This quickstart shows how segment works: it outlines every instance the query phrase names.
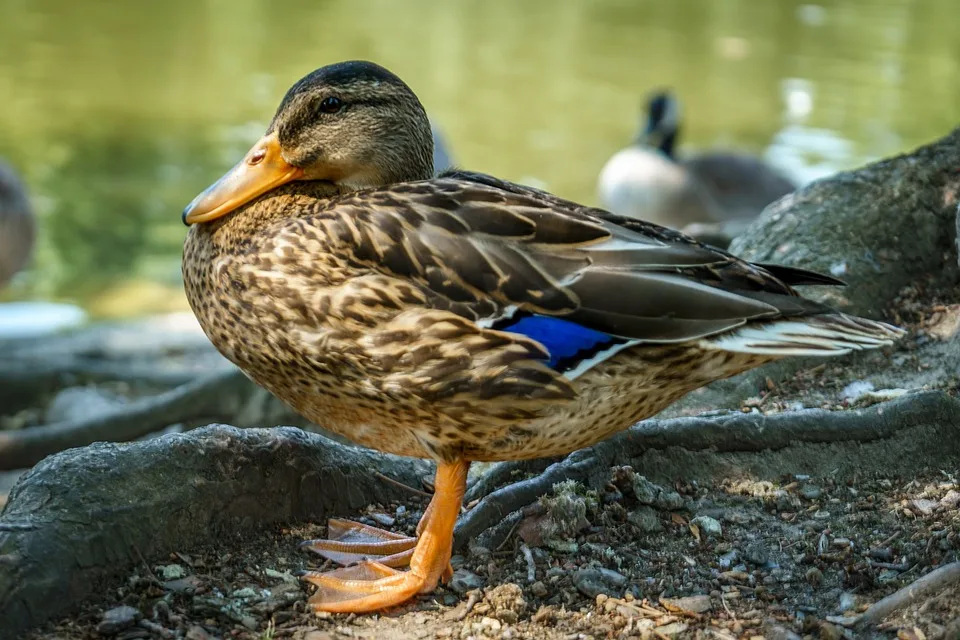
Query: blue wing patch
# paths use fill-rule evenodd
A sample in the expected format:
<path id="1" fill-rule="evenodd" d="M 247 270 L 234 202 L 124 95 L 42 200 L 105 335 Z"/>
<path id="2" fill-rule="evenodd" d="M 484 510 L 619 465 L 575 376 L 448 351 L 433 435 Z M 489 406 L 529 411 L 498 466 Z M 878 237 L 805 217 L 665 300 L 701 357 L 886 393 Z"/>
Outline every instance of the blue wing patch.
<path id="1" fill-rule="evenodd" d="M 585 327 L 574 322 L 555 317 L 526 314 L 519 315 L 504 320 L 493 327 L 498 330 L 523 335 L 540 343 L 546 348 L 550 355 L 547 365 L 561 373 L 574 369 L 582 362 L 611 347 L 628 342 L 623 339 Z"/>

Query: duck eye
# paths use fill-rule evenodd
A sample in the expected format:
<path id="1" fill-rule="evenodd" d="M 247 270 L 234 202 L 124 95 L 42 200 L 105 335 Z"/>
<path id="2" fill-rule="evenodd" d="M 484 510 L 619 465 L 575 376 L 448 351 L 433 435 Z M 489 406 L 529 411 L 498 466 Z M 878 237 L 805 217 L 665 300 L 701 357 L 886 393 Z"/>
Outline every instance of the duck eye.
<path id="1" fill-rule="evenodd" d="M 341 110 L 343 104 L 340 98 L 333 96 L 324 99 L 320 104 L 319 108 L 321 112 L 330 114 L 335 113 Z"/>

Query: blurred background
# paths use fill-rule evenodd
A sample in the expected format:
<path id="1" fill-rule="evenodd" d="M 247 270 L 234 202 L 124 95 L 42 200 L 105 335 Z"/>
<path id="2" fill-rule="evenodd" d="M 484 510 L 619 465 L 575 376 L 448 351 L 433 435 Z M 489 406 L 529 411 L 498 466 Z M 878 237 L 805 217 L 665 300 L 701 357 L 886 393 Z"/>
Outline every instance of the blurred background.
<path id="1" fill-rule="evenodd" d="M 960 119 L 960 29 L 954 0 L 839 0 L 812 4 L 791 0 L 529 0 L 525 1 L 329 0 L 141 0 L 134 2 L 51 0 L 0 0 L 0 157 L 17 170 L 27 188 L 38 219 L 36 251 L 29 267 L 0 292 L 0 301 L 50 300 L 77 304 L 93 318 L 123 318 L 187 309 L 180 281 L 180 253 L 185 230 L 179 219 L 183 206 L 234 163 L 262 133 L 287 87 L 314 68 L 339 60 L 364 57 L 384 65 L 408 82 L 424 103 L 457 165 L 545 188 L 565 197 L 597 205 L 597 177 L 606 160 L 634 138 L 649 90 L 671 87 L 684 107 L 680 151 L 721 147 L 757 154 L 800 184 L 929 142 L 953 129 Z"/>

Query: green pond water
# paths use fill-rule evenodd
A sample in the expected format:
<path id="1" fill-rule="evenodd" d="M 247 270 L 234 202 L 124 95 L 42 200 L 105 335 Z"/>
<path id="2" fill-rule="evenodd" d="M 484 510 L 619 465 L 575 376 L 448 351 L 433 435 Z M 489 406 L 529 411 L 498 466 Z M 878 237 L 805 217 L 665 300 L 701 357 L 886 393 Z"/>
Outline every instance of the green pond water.
<path id="1" fill-rule="evenodd" d="M 807 3 L 790 0 L 544 0 L 514 1 L 336 0 L 316 1 L 192 0 L 134 1 L 0 0 L 0 155 L 17 168 L 28 185 L 40 219 L 41 233 L 33 266 L 0 295 L 3 300 L 53 300 L 77 303 L 96 317 L 126 317 L 185 308 L 178 263 L 185 229 L 179 220 L 182 207 L 237 160 L 261 134 L 288 85 L 315 68 L 341 59 L 366 58 L 388 66 L 414 88 L 445 136 L 457 165 L 545 187 L 563 196 L 595 205 L 596 176 L 608 157 L 631 139 L 645 93 L 660 86 L 674 87 L 683 102 L 682 150 L 721 146 L 756 152 L 803 182 L 932 141 L 960 123 L 960 29 L 955 0 L 859 0 Z"/>

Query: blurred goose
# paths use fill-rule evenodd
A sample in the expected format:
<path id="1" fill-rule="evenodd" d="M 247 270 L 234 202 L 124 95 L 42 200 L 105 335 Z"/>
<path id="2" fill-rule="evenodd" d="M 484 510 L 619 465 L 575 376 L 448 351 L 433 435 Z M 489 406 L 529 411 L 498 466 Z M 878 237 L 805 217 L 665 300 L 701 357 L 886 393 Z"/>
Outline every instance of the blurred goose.
<path id="1" fill-rule="evenodd" d="M 710 152 L 679 160 L 675 152 L 680 124 L 680 108 L 678 100 L 666 90 L 653 93 L 647 102 L 646 122 L 633 144 L 614 155 L 600 172 L 598 190 L 602 206 L 618 214 L 643 219 L 688 232 L 702 240 L 725 247 L 733 236 L 738 235 L 766 206 L 795 189 L 795 185 L 759 159 L 749 155 L 731 152 Z"/>
<path id="2" fill-rule="evenodd" d="M 16 273 L 23 269 L 29 260 L 35 243 L 36 227 L 35 217 L 28 198 L 25 187 L 13 169 L 0 161 L 0 288 L 5 287 Z"/>

